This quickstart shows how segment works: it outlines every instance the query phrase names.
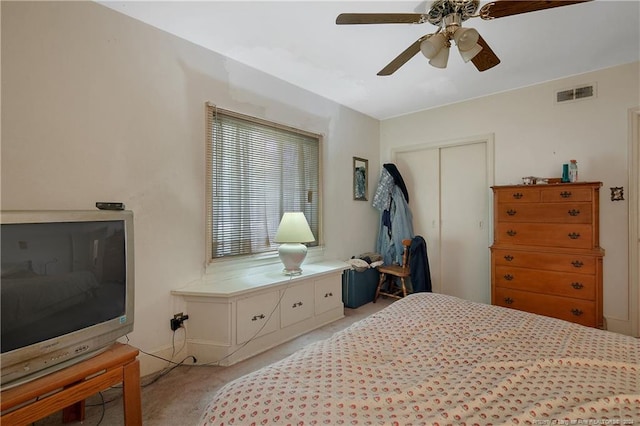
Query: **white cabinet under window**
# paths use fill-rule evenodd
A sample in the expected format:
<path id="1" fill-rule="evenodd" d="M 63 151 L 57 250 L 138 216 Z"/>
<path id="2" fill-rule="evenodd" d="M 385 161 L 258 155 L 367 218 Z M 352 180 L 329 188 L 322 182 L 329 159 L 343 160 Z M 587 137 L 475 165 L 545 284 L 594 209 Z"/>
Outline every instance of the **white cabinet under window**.
<path id="1" fill-rule="evenodd" d="M 342 271 L 349 267 L 343 261 L 303 264 L 302 276 L 288 277 L 281 274 L 281 265 L 276 265 L 274 269 L 216 282 L 214 275 L 171 292 L 183 298 L 186 302 L 186 312 L 189 316 L 187 343 L 189 354 L 197 357 L 199 363 L 218 363 L 222 365 L 230 365 L 257 354 L 312 330 L 344 317 L 341 286 Z"/>

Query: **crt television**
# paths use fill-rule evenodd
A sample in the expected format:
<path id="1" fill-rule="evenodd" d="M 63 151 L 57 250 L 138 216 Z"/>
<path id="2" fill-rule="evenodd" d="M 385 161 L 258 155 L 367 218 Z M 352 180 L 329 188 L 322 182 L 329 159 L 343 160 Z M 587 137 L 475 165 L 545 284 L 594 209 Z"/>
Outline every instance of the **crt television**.
<path id="1" fill-rule="evenodd" d="M 0 361 L 1 377 L 0 386 L 5 389 L 50 373 L 90 357 L 105 349 L 121 337 L 133 330 L 134 316 L 134 275 L 133 212 L 96 210 L 92 211 L 4 211 L 0 212 L 1 270 L 0 284 L 1 348 Z"/>

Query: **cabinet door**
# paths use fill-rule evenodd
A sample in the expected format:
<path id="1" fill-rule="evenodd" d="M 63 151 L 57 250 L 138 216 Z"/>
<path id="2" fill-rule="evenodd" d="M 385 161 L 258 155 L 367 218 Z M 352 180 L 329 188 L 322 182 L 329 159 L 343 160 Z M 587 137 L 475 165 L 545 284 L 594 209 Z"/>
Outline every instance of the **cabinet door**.
<path id="1" fill-rule="evenodd" d="M 309 318 L 313 315 L 313 295 L 311 287 L 312 281 L 306 281 L 303 283 L 295 286 L 291 286 L 283 290 L 281 305 L 281 327 L 286 327 Z"/>
<path id="2" fill-rule="evenodd" d="M 279 291 L 274 291 L 238 300 L 237 305 L 237 339 L 236 343 L 241 344 L 253 338 L 267 334 L 276 331 L 279 325 L 279 311 L 276 309 L 279 298 Z"/>
<path id="3" fill-rule="evenodd" d="M 339 307 L 343 307 L 342 294 L 341 279 L 340 275 L 331 275 L 315 281 L 315 311 L 316 315 L 320 314 Z"/>

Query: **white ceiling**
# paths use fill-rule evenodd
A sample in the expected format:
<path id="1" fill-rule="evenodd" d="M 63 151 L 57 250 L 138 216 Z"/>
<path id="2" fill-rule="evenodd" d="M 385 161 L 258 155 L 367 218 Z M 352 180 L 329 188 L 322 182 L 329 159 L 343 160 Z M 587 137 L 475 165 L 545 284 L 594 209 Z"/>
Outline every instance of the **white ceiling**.
<path id="1" fill-rule="evenodd" d="M 375 74 L 418 38 L 437 29 L 430 24 L 335 25 L 336 16 L 343 12 L 367 12 L 422 13 L 428 8 L 428 2 L 374 1 L 353 1 L 197 1 L 193 2 L 179 1 L 112 1 L 99 3 L 144 22 L 378 119 L 383 119 L 567 76 L 640 60 L 640 2 L 600 0 L 487 21 L 477 18 L 467 20 L 462 26 L 476 28 L 502 62 L 497 66 L 480 74 L 471 62 L 465 64 L 453 48 L 447 69 L 435 69 L 420 53 L 389 77 L 380 77 Z"/>

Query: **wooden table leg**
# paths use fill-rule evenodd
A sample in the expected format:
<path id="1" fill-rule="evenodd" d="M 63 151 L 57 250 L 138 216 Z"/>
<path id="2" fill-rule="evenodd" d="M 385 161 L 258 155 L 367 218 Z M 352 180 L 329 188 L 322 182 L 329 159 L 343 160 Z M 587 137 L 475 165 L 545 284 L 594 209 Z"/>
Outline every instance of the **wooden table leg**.
<path id="1" fill-rule="evenodd" d="M 128 426 L 142 426 L 141 400 L 140 373 L 139 359 L 135 359 L 123 367 L 123 404 L 125 423 Z"/>

